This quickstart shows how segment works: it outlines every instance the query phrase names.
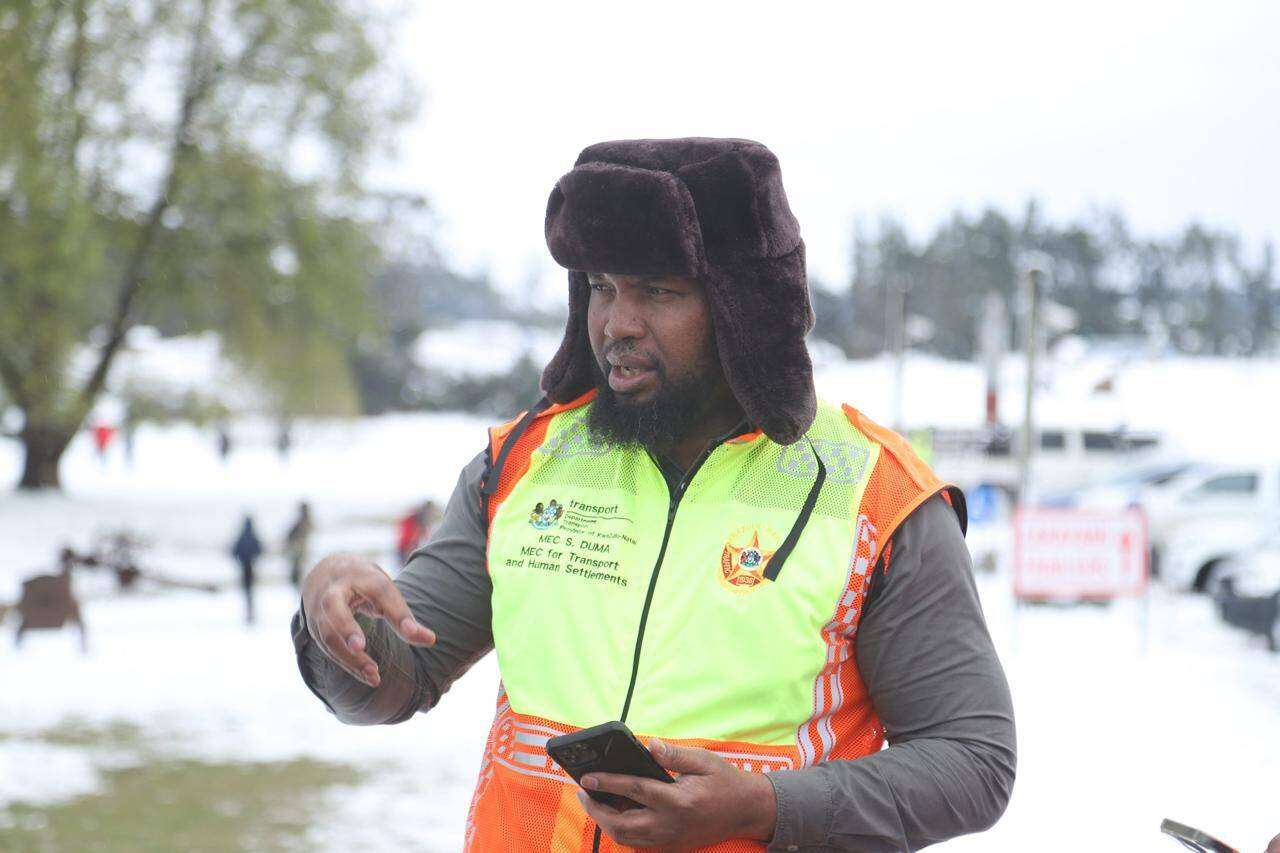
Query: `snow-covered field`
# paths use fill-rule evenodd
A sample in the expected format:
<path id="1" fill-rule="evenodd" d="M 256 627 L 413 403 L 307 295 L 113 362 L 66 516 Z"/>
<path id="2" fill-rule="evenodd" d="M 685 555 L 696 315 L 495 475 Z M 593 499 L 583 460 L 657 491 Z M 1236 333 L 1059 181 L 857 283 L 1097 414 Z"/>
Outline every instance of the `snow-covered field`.
<path id="1" fill-rule="evenodd" d="M 356 850 L 456 848 L 498 678 L 491 662 L 482 664 L 430 715 L 409 726 L 359 729 L 339 725 L 307 691 L 296 671 L 287 626 L 297 601 L 278 552 L 263 558 L 257 626 L 247 630 L 228 549 L 244 512 L 253 512 L 263 541 L 277 550 L 299 499 L 310 499 L 319 527 L 313 544 L 317 553 L 340 549 L 362 550 L 391 566 L 394 518 L 425 498 L 447 499 L 461 466 L 485 445 L 484 423 L 467 417 L 390 417 L 349 424 L 301 423 L 288 461 L 278 458 L 265 425 L 236 424 L 236 448 L 225 466 L 217 456 L 213 436 L 190 428 L 140 429 L 132 468 L 117 445 L 101 463 L 84 436 L 75 441 L 63 465 L 65 494 L 33 496 L 4 492 L 0 501 L 0 601 L 14 601 L 22 577 L 52 569 L 57 546 L 89 547 L 98 535 L 128 528 L 148 541 L 142 566 L 172 576 L 229 585 L 217 594 L 174 592 L 118 597 L 103 577 L 79 575 L 90 648 L 81 656 L 71 631 L 29 633 L 20 652 L 13 649 L 10 620 L 0 642 L 0 736 L 0 807 L 15 799 L 39 802 L 94 790 L 99 771 L 133 759 L 133 755 L 42 744 L 36 734 L 70 720 L 93 727 L 122 722 L 137 724 L 177 757 L 268 761 L 307 756 L 371 768 L 364 786 L 333 791 L 310 849 Z M 20 459 L 16 445 L 0 442 L 0 483 L 14 483 Z"/>
<path id="2" fill-rule="evenodd" d="M 287 625 L 297 601 L 276 553 L 264 560 L 258 626 L 245 629 L 238 592 L 173 592 L 121 597 L 86 577 L 82 586 L 90 649 L 82 656 L 71 632 L 31 634 L 22 650 L 13 650 L 9 621 L 0 640 L 0 822 L 12 801 L 51 802 L 98 789 L 103 770 L 140 759 L 126 749 L 48 743 L 37 734 L 72 720 L 89 725 L 136 724 L 169 754 L 212 760 L 279 760 L 306 756 L 368 768 L 362 783 L 330 789 L 308 839 L 308 850 L 454 850 L 460 846 L 463 822 L 495 695 L 497 675 L 492 656 L 459 682 L 436 710 L 404 725 L 361 730 L 336 723 L 298 678 Z M 1012 608 L 1007 577 L 998 573 L 979 576 L 988 618 L 1013 687 L 1020 737 L 1019 776 L 1012 805 L 994 831 L 939 847 L 954 850 L 1175 850 L 1177 843 L 1158 834 L 1159 819 L 1170 816 L 1218 835 L 1243 850 L 1261 850 L 1280 827 L 1276 777 L 1280 762 L 1280 655 L 1218 622 L 1207 600 L 1156 589 L 1151 595 L 1145 645 L 1142 610 L 1135 602 L 1100 608 Z M 316 551 L 354 547 L 390 561 L 393 517 L 424 497 L 447 498 L 460 467 L 484 444 L 483 421 L 468 417 L 422 415 L 299 425 L 288 462 L 275 455 L 268 427 L 237 423 L 237 448 L 225 466 L 217 457 L 212 435 L 185 428 L 139 430 L 134 467 L 128 467 L 118 446 L 102 464 L 85 438 L 77 439 L 64 462 L 64 495 L 0 495 L 0 601 L 13 601 L 21 577 L 50 569 L 58 545 L 88 546 L 98 534 L 128 526 L 149 541 L 144 565 L 170 574 L 231 584 L 234 569 L 225 552 L 244 511 L 254 512 L 260 534 L 277 546 L 298 499 L 311 500 L 319 524 Z M 15 481 L 19 463 L 17 446 L 0 440 L 0 485 Z M 868 378 L 827 394 L 858 401 L 860 390 L 879 401 L 881 385 Z M 888 419 L 875 402 L 863 405 L 875 418 Z"/>

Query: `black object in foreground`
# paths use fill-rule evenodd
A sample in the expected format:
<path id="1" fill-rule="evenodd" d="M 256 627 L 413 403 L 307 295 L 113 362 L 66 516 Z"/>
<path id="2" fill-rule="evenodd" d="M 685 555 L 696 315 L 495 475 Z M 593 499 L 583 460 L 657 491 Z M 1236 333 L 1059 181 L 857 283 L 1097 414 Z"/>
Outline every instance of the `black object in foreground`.
<path id="1" fill-rule="evenodd" d="M 1238 851 L 1204 832 L 1169 819 L 1164 819 L 1161 824 L 1161 831 L 1180 841 L 1186 848 L 1203 853 L 1238 853 Z"/>
<path id="2" fill-rule="evenodd" d="M 1280 651 L 1280 591 L 1261 596 L 1237 593 L 1235 577 L 1228 576 L 1222 578 L 1214 596 L 1221 618 L 1229 624 L 1265 638 L 1272 652 Z"/>
<path id="3" fill-rule="evenodd" d="M 675 781 L 657 762 L 623 722 L 613 721 L 549 739 L 546 748 L 551 758 L 579 783 L 583 776 L 595 772 L 630 775 L 666 782 Z M 634 808 L 640 804 L 624 796 L 606 792 L 587 790 L 588 795 L 597 801 L 616 809 Z"/>

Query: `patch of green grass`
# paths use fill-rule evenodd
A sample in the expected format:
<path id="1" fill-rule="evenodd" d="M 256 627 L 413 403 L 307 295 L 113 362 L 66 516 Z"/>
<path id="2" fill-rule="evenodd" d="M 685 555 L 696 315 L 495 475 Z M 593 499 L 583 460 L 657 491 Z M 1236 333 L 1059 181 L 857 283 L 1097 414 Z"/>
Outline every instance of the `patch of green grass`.
<path id="1" fill-rule="evenodd" d="M 305 850 L 305 831 L 315 817 L 325 788 L 357 781 L 356 771 L 344 765 L 302 759 L 285 762 L 259 763 L 213 763 L 190 760 L 160 760 L 129 768 L 104 771 L 101 791 L 49 806 L 16 803 L 0 811 L 0 850 L 37 853 L 69 851 L 99 851 L 223 853 L 230 851 L 274 851 Z"/>
<path id="2" fill-rule="evenodd" d="M 305 831 L 316 815 L 325 788 L 356 782 L 359 774 L 351 767 L 305 759 L 286 762 L 209 762 L 165 756 L 164 746 L 140 726 L 121 721 L 101 725 L 72 717 L 35 736 L 41 742 L 86 751 L 131 754 L 135 766 L 102 769 L 100 790 L 53 805 L 17 802 L 0 809 L 0 851 L 52 851 L 165 851 L 266 851 L 305 850 Z M 12 737 L 0 732 L 0 740 Z"/>
<path id="3" fill-rule="evenodd" d="M 116 721 L 103 725 L 96 725 L 72 716 L 54 727 L 41 731 L 37 739 L 50 744 L 73 747 L 104 747 L 140 750 L 146 746 L 145 734 L 142 728 L 134 724 L 122 721 Z"/>

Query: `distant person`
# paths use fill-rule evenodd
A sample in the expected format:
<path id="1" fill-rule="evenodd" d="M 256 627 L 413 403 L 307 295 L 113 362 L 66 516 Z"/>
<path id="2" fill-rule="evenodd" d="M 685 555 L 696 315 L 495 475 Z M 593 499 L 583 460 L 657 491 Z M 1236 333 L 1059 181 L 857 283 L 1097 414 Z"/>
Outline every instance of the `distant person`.
<path id="1" fill-rule="evenodd" d="M 136 434 L 139 422 L 133 409 L 127 408 L 122 423 L 121 432 L 126 463 L 132 468 L 135 462 L 136 440 Z"/>
<path id="2" fill-rule="evenodd" d="M 278 430 L 276 442 L 276 448 L 281 459 L 287 460 L 293 443 L 292 432 L 292 428 L 290 422 L 286 420 L 281 422 Z"/>
<path id="3" fill-rule="evenodd" d="M 443 512 L 440 506 L 435 501 L 429 500 L 424 503 L 422 510 L 423 530 L 422 544 L 425 545 L 430 539 L 443 516 Z"/>
<path id="4" fill-rule="evenodd" d="M 303 567 L 306 565 L 309 551 L 309 543 L 314 527 L 308 503 L 304 501 L 299 504 L 297 517 L 287 532 L 285 539 L 285 551 L 290 564 L 290 580 L 295 587 L 300 586 Z"/>
<path id="5" fill-rule="evenodd" d="M 397 552 L 399 565 L 404 565 L 410 555 L 419 545 L 423 539 L 423 530 L 422 507 L 415 507 L 399 519 L 397 531 Z"/>
<path id="6" fill-rule="evenodd" d="M 432 530 L 442 517 L 442 513 L 436 502 L 428 500 L 420 506 L 416 507 L 400 519 L 398 528 L 397 551 L 400 565 L 405 565 L 412 553 L 427 542 Z"/>
<path id="7" fill-rule="evenodd" d="M 233 448 L 233 441 L 227 426 L 219 426 L 217 432 L 217 449 L 220 458 L 225 464 Z"/>
<path id="8" fill-rule="evenodd" d="M 115 436 L 116 428 L 106 423 L 99 423 L 92 428 L 93 439 L 96 451 L 100 459 L 105 463 L 107 451 Z"/>
<path id="9" fill-rule="evenodd" d="M 241 571 L 241 581 L 246 603 L 246 623 L 251 625 L 255 622 L 254 615 L 253 589 L 255 581 L 255 563 L 262 553 L 263 549 L 262 543 L 256 533 L 251 516 L 246 515 L 239 533 L 232 546 L 231 553 L 239 564 Z"/>
<path id="10" fill-rule="evenodd" d="M 133 422 L 126 422 L 122 432 L 122 437 L 126 463 L 131 467 L 135 465 L 136 441 L 136 431 L 137 425 Z"/>

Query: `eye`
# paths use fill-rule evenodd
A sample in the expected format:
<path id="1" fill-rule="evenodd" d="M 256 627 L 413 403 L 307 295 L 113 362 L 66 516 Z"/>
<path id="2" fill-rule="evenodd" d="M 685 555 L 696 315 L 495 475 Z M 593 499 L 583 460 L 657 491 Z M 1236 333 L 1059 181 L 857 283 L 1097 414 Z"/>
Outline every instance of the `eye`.
<path id="1" fill-rule="evenodd" d="M 648 295 L 657 297 L 674 293 L 674 291 L 658 287 L 650 286 L 646 288 L 646 292 Z"/>
<path id="2" fill-rule="evenodd" d="M 605 283 L 599 282 L 588 281 L 589 288 L 593 291 L 601 293 L 608 293 L 612 291 L 611 286 Z"/>

